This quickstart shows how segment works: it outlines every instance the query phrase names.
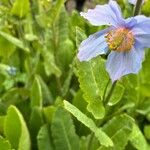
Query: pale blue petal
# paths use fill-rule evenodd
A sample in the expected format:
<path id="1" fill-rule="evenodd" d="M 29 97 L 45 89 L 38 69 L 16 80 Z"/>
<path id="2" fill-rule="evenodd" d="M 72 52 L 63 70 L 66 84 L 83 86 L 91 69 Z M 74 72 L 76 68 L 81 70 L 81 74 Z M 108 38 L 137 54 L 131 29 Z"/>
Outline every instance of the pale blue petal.
<path id="1" fill-rule="evenodd" d="M 138 22 L 133 26 L 133 27 L 131 31 L 132 31 L 134 35 L 145 34 L 150 34 L 150 18 L 148 17 L 142 16 L 144 15 L 140 15 L 133 18 Z"/>
<path id="2" fill-rule="evenodd" d="M 131 29 L 137 24 L 137 20 L 133 17 L 129 17 L 131 18 L 127 18 L 125 21 L 125 25 L 124 26 L 129 29 Z"/>
<path id="3" fill-rule="evenodd" d="M 140 46 L 138 47 L 149 48 L 150 48 L 150 34 L 142 34 L 140 35 L 136 35 L 135 38 L 135 44 L 138 45 Z"/>
<path id="4" fill-rule="evenodd" d="M 106 30 L 101 31 L 89 36 L 89 38 L 85 39 L 87 40 L 82 41 L 81 45 L 79 47 L 79 51 L 77 55 L 78 59 L 81 61 L 87 61 L 101 54 L 106 54 L 108 51 L 108 46 L 105 40 L 105 33 L 110 29 L 106 29 Z"/>
<path id="5" fill-rule="evenodd" d="M 110 1 L 108 4 L 102 5 L 98 5 L 94 8 L 96 9 L 89 9 L 87 13 L 83 13 L 82 11 L 81 16 L 83 16 L 85 18 L 93 25 L 99 26 L 100 25 L 108 25 L 119 26 L 123 24 L 124 23 L 124 19 L 122 18 L 121 11 L 118 5 L 115 1 L 111 0 Z"/>
<path id="6" fill-rule="evenodd" d="M 134 36 L 135 40 L 135 45 L 139 45 L 137 46 L 145 48 L 150 47 L 150 18 L 147 17 L 142 15 L 141 15 L 134 17 L 134 20 L 136 20 L 135 24 L 134 22 L 133 25 L 130 30 L 131 30 Z M 131 21 L 132 23 L 132 20 Z"/>
<path id="7" fill-rule="evenodd" d="M 123 76 L 131 73 L 137 74 L 141 68 L 143 59 L 144 59 L 144 50 L 142 49 L 136 49 L 134 48 L 128 52 L 117 52 L 113 51 L 109 54 L 108 59 L 106 64 L 106 68 L 109 74 L 112 81 L 114 82 L 114 81 L 119 79 Z"/>

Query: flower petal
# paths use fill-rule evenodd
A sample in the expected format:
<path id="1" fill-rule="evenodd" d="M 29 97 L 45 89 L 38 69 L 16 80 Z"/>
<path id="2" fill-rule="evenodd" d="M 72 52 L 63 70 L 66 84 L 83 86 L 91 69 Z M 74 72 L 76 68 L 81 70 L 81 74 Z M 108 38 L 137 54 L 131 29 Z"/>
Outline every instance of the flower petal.
<path id="1" fill-rule="evenodd" d="M 148 17 L 142 16 L 144 15 L 140 15 L 133 18 L 138 22 L 133 26 L 133 27 L 131 31 L 132 31 L 134 35 L 145 34 L 150 34 L 150 18 Z"/>
<path id="2" fill-rule="evenodd" d="M 94 34 L 89 36 L 89 38 L 88 38 L 83 41 L 82 42 L 79 48 L 79 51 L 77 57 L 78 57 L 80 61 L 87 61 L 101 54 L 106 54 L 108 51 L 108 47 L 106 42 L 105 41 L 105 35 L 109 30 L 109 28 L 102 31 L 98 32 L 97 32 Z"/>
<path id="3" fill-rule="evenodd" d="M 133 49 L 127 52 L 116 52 L 114 51 L 109 54 L 108 59 L 106 65 L 106 69 L 108 72 L 112 81 L 114 82 L 114 81 L 119 79 L 123 76 L 131 73 L 137 74 L 140 69 L 142 65 L 142 62 L 144 58 L 144 50 L 138 49 L 133 48 Z"/>
<path id="4" fill-rule="evenodd" d="M 138 45 L 139 47 L 148 48 L 150 47 L 150 34 L 142 34 L 140 35 L 136 35 L 135 38 L 135 45 Z"/>
<path id="5" fill-rule="evenodd" d="M 85 18 L 93 25 L 99 26 L 100 25 L 108 25 L 119 26 L 124 23 L 124 19 L 122 18 L 121 11 L 117 3 L 118 2 L 116 2 L 112 0 L 110 0 L 109 4 L 102 5 L 98 5 L 94 8 L 96 9 L 89 9 L 87 13 L 85 13 L 81 12 L 81 16 L 83 16 Z"/>
<path id="6" fill-rule="evenodd" d="M 150 47 L 150 41 L 149 43 L 150 39 L 150 18 L 146 17 L 142 15 L 140 15 L 133 18 L 138 22 L 135 23 L 131 30 L 134 36 L 135 40 L 135 45 L 139 45 L 137 46 L 141 47 L 145 48 Z"/>

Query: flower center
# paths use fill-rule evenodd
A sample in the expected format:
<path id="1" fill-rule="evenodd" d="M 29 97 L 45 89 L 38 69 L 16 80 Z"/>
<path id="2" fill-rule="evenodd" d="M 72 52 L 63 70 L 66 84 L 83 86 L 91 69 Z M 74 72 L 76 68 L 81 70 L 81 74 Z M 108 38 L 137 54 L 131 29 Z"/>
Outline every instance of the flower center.
<path id="1" fill-rule="evenodd" d="M 133 34 L 129 29 L 125 28 L 117 28 L 119 29 L 112 30 L 109 32 L 108 33 L 105 37 L 106 39 L 106 41 L 108 44 L 109 49 L 112 50 L 120 52 L 128 51 L 131 50 L 132 47 L 134 43 L 134 38 Z"/>

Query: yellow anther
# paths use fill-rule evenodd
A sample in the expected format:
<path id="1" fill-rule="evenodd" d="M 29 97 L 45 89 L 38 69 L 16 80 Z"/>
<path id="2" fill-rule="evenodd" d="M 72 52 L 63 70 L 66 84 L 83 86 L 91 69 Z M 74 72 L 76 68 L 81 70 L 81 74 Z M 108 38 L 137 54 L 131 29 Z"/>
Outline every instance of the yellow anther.
<path id="1" fill-rule="evenodd" d="M 119 29 L 112 30 L 109 32 L 108 33 L 105 37 L 106 39 L 107 44 L 108 42 L 108 46 L 110 50 L 118 51 L 120 52 L 132 50 L 131 49 L 134 43 L 134 38 L 133 34 L 129 29 L 125 28 L 117 28 Z"/>

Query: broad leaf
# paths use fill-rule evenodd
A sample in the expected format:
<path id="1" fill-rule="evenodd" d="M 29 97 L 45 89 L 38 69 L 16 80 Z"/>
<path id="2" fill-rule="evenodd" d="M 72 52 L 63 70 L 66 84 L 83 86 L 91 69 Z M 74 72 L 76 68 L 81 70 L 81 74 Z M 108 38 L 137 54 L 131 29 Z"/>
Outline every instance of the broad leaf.
<path id="1" fill-rule="evenodd" d="M 96 58 L 88 62 L 78 62 L 78 68 L 79 72 L 78 72 L 80 87 L 83 92 L 84 97 L 87 102 L 89 103 L 88 110 L 88 111 L 92 113 L 96 119 L 100 119 L 104 117 L 105 113 L 105 111 L 102 103 L 103 97 L 105 93 L 106 88 L 109 81 L 109 79 L 108 75 L 105 70 L 105 63 L 103 59 L 99 57 Z M 95 109 L 96 104 L 97 105 L 99 106 L 99 109 Z"/>
<path id="2" fill-rule="evenodd" d="M 31 146 L 29 133 L 27 128 L 26 124 L 22 115 L 19 111 L 15 106 L 10 106 L 8 109 L 7 115 L 5 121 L 4 128 L 4 132 L 6 137 L 10 142 L 12 146 L 12 148 L 14 148 L 18 150 L 30 150 L 30 146 Z"/>
<path id="3" fill-rule="evenodd" d="M 39 131 L 37 138 L 38 144 L 38 150 L 54 150 L 52 143 L 51 139 L 52 141 L 50 134 L 50 126 L 45 124 L 46 125 L 43 125 Z"/>
<path id="4" fill-rule="evenodd" d="M 14 5 L 13 3 L 13 7 L 11 11 L 13 15 L 15 15 L 20 18 L 22 18 L 28 14 L 30 6 L 29 5 L 29 0 L 21 0 L 21 3 L 20 0 L 15 0 Z"/>
<path id="5" fill-rule="evenodd" d="M 3 150 L 11 150 L 11 146 L 8 140 L 7 140 L 0 136 L 0 149 Z"/>
<path id="6" fill-rule="evenodd" d="M 63 109 L 62 108 L 58 108 L 58 110 L 56 111 L 52 121 L 51 132 L 52 130 L 52 136 L 54 141 L 55 149 L 58 150 L 78 150 L 79 148 L 79 139 L 75 132 L 75 128 L 74 127 L 73 122 L 70 115 Z"/>
<path id="7" fill-rule="evenodd" d="M 130 134 L 131 136 L 132 129 L 133 119 L 126 115 L 123 115 L 115 117 L 111 120 L 103 127 L 103 131 L 105 131 L 109 137 L 110 137 L 114 144 L 114 146 L 110 148 L 109 148 L 102 146 L 97 150 L 123 150 L 127 144 L 129 140 Z"/>

